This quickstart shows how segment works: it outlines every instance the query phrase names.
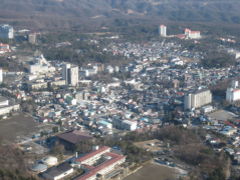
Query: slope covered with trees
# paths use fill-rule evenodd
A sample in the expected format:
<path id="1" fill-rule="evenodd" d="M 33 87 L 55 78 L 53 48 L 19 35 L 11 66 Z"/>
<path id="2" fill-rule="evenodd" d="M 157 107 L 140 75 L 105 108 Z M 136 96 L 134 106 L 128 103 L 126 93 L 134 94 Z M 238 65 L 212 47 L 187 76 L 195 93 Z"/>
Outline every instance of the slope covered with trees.
<path id="1" fill-rule="evenodd" d="M 22 26 L 27 25 L 33 28 L 65 28 L 80 27 L 87 24 L 102 25 L 111 22 L 117 18 L 125 18 L 146 19 L 150 20 L 155 17 L 165 21 L 176 21 L 207 22 L 230 23 L 240 24 L 240 16 L 239 11 L 240 5 L 240 1 L 232 0 L 224 1 L 226 0 L 96 0 L 20 0 L 1 0 L 0 13 L 0 22 L 10 22 L 14 25 Z"/>

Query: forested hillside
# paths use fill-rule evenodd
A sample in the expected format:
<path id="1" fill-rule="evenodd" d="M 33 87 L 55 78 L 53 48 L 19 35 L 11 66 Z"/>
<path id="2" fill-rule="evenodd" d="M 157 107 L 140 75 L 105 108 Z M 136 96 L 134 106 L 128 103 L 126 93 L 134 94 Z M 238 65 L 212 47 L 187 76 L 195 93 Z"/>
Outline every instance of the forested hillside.
<path id="1" fill-rule="evenodd" d="M 163 20 L 170 21 L 216 22 L 219 23 L 229 23 L 240 24 L 240 14 L 239 10 L 240 6 L 240 1 L 236 0 L 0 0 L 0 22 L 10 22 L 14 25 L 26 25 L 39 28 L 58 27 L 68 28 L 96 22 L 110 22 L 116 18 L 147 18 L 152 19 L 152 17 L 158 17 Z"/>

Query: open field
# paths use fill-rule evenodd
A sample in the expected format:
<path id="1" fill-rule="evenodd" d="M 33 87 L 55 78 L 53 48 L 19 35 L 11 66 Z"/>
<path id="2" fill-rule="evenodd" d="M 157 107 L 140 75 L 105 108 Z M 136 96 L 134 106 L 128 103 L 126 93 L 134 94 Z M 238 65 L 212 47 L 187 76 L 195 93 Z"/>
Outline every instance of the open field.
<path id="1" fill-rule="evenodd" d="M 149 151 L 154 152 L 160 151 L 163 150 L 162 146 L 163 148 L 162 142 L 156 139 L 154 139 L 152 140 L 140 142 L 137 142 L 133 144 L 140 148 L 142 148 Z"/>
<path id="2" fill-rule="evenodd" d="M 231 120 L 237 117 L 232 113 L 228 111 L 223 110 L 219 110 L 219 111 L 214 112 L 208 115 L 212 118 L 212 119 L 224 121 L 227 120 Z"/>
<path id="3" fill-rule="evenodd" d="M 173 180 L 177 179 L 177 174 L 173 168 L 170 168 L 163 166 L 152 163 L 149 163 L 142 168 L 137 171 L 137 172 L 132 174 L 124 179 L 125 180 Z"/>
<path id="4" fill-rule="evenodd" d="M 37 124 L 34 120 L 33 118 L 28 115 L 24 114 L 17 114 L 12 117 L 5 120 L 1 120 L 0 123 L 0 140 L 4 143 L 11 143 L 16 141 L 18 136 L 19 137 L 27 136 L 36 131 L 37 131 Z"/>

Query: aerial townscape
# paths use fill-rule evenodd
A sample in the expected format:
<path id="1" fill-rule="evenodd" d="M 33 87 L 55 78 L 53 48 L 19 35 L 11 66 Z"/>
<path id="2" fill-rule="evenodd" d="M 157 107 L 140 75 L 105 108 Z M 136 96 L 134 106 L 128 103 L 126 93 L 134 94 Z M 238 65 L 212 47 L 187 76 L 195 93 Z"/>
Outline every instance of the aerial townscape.
<path id="1" fill-rule="evenodd" d="M 188 4 L 173 1 L 165 2 L 161 0 L 141 1 L 132 4 L 127 0 L 121 3 L 117 0 L 111 0 L 111 11 L 104 11 L 109 5 L 108 1 L 94 2 L 90 1 L 42 0 L 37 6 L 35 1 L 25 2 L 21 0 L 16 7 L 8 1 L 2 3 L 0 14 L 0 180 L 240 180 L 240 14 L 232 14 L 233 18 L 227 22 L 224 8 L 235 9 L 231 3 L 213 2 L 222 7 L 223 13 L 219 20 L 208 0 L 201 4 L 187 0 L 195 5 L 187 10 Z M 203 16 L 196 13 L 203 12 Z"/>

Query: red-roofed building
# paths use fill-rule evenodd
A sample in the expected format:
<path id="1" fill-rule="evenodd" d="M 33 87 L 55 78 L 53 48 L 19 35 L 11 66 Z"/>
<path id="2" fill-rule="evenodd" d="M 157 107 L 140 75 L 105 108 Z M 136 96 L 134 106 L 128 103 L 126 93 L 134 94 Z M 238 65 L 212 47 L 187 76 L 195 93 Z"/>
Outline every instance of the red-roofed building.
<path id="1" fill-rule="evenodd" d="M 186 37 L 186 35 L 184 34 L 179 34 L 174 36 L 180 39 L 185 39 Z"/>
<path id="2" fill-rule="evenodd" d="M 109 147 L 103 146 L 105 147 L 102 147 L 97 150 L 91 152 L 82 157 L 78 158 L 76 161 L 81 163 L 82 164 L 90 165 L 94 164 L 97 159 L 98 159 L 104 154 L 108 152 L 110 152 L 111 149 Z"/>
<path id="3" fill-rule="evenodd" d="M 98 176 L 104 177 L 106 175 L 114 170 L 118 167 L 125 162 L 126 158 L 125 156 L 111 152 L 111 148 L 104 146 L 99 149 L 92 152 L 84 156 L 77 159 L 76 161 L 81 163 L 82 167 L 84 167 L 85 170 L 86 168 L 86 173 L 80 176 L 75 178 L 74 180 L 96 180 Z M 95 166 L 94 165 L 100 158 L 104 158 L 105 160 L 104 162 L 99 164 Z"/>
<path id="4" fill-rule="evenodd" d="M 185 31 L 186 38 L 193 39 L 200 39 L 201 37 L 201 32 L 199 31 L 193 31 L 190 29 L 186 28 Z"/>
<path id="5" fill-rule="evenodd" d="M 0 43 L 0 54 L 5 54 L 3 53 L 11 52 L 10 47 L 8 44 L 4 44 Z"/>

